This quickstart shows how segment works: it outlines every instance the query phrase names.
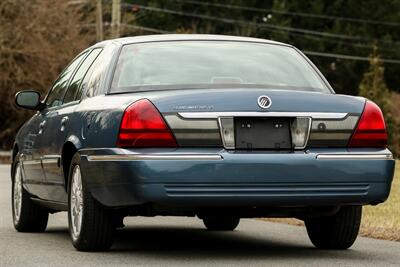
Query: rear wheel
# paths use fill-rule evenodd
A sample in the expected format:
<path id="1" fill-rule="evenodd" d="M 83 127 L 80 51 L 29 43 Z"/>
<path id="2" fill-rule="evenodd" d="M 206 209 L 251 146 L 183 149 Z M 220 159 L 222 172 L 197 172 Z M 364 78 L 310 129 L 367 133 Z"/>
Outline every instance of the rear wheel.
<path id="1" fill-rule="evenodd" d="M 82 251 L 97 251 L 106 250 L 111 247 L 114 238 L 115 224 L 112 218 L 112 214 L 93 198 L 88 190 L 82 177 L 82 172 L 80 166 L 80 159 L 79 154 L 75 154 L 71 162 L 69 174 L 69 182 L 68 213 L 69 229 L 73 244 L 76 249 Z"/>
<path id="2" fill-rule="evenodd" d="M 236 217 L 226 217 L 212 216 L 208 216 L 203 218 L 203 222 L 207 229 L 213 231 L 233 231 L 238 225 L 240 221 L 240 218 Z"/>
<path id="3" fill-rule="evenodd" d="M 323 249 L 346 249 L 352 246 L 357 237 L 360 225 L 362 212 L 362 206 L 343 206 L 335 215 L 306 219 L 305 223 L 308 235 L 315 247 Z"/>
<path id="4" fill-rule="evenodd" d="M 32 201 L 28 192 L 23 187 L 22 171 L 20 162 L 16 161 L 13 167 L 12 188 L 12 207 L 13 223 L 16 230 L 20 232 L 41 232 L 45 231 L 48 222 L 48 218 L 49 214 L 47 210 L 39 206 Z"/>

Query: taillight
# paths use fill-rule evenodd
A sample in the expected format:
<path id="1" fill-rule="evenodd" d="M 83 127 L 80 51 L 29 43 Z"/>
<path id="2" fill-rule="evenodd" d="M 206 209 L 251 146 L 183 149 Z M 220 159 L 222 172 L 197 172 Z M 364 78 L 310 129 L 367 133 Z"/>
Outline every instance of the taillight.
<path id="1" fill-rule="evenodd" d="M 367 100 L 365 105 L 364 110 L 352 137 L 349 143 L 349 147 L 386 147 L 387 143 L 387 135 L 385 123 L 383 115 L 380 109 L 376 104 L 372 102 Z"/>
<path id="2" fill-rule="evenodd" d="M 119 147 L 177 147 L 176 140 L 159 112 L 153 104 L 148 99 L 142 99 L 133 103 L 125 110 L 120 127 L 117 145 Z"/>

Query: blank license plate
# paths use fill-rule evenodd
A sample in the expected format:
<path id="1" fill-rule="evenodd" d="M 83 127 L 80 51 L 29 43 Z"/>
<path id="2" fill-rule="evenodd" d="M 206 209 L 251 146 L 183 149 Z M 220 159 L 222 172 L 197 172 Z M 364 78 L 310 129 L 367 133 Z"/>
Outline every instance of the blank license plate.
<path id="1" fill-rule="evenodd" d="M 290 119 L 286 118 L 250 118 L 240 117 L 235 119 L 235 145 L 237 149 L 272 149 L 276 150 L 283 149 L 291 149 L 290 123 Z"/>

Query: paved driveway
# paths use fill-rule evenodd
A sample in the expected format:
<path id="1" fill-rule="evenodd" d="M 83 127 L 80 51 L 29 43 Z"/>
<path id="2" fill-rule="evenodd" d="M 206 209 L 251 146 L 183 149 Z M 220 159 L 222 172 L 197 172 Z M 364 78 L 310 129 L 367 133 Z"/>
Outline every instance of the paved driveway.
<path id="1" fill-rule="evenodd" d="M 48 230 L 44 233 L 36 234 L 18 233 L 13 229 L 10 206 L 10 182 L 9 167 L 5 165 L 0 165 L 0 267 L 23 266 L 98 266 L 141 265 L 174 266 L 178 265 L 219 266 L 257 265 L 263 266 L 379 266 L 400 265 L 400 242 L 383 241 L 359 237 L 352 249 L 345 251 L 326 251 L 314 249 L 307 236 L 304 228 L 249 219 L 243 220 L 236 231 L 226 233 L 206 232 L 200 220 L 193 218 L 166 217 L 146 218 L 129 218 L 125 220 L 126 227 L 118 232 L 115 244 L 110 252 L 98 253 L 85 253 L 75 251 L 70 242 L 67 226 L 66 213 L 60 213 L 50 216 Z"/>

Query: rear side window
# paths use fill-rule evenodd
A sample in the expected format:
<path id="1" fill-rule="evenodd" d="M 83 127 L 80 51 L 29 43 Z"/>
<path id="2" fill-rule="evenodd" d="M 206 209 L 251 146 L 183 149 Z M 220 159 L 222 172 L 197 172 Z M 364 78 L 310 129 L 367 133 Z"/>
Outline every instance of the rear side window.
<path id="1" fill-rule="evenodd" d="M 70 81 L 71 76 L 76 68 L 87 54 L 87 52 L 85 52 L 80 55 L 72 61 L 60 75 L 59 77 L 54 84 L 46 100 L 46 105 L 49 107 L 53 107 L 58 106 L 62 104 L 62 100 L 63 98 L 68 85 L 69 79 Z"/>
<path id="2" fill-rule="evenodd" d="M 83 97 L 90 97 L 95 96 L 99 94 L 101 90 L 101 85 L 104 79 L 115 51 L 113 46 L 107 46 L 97 58 L 92 66 L 87 80 L 85 79 L 83 83 L 84 88 L 82 89 L 84 93 Z"/>
<path id="3" fill-rule="evenodd" d="M 86 74 L 87 74 L 90 67 L 93 63 L 100 53 L 102 49 L 100 48 L 95 48 L 97 49 L 93 49 L 87 57 L 82 63 L 79 67 L 71 81 L 67 92 L 65 95 L 63 103 L 67 103 L 73 101 L 74 101 L 77 94 L 79 88 Z"/>

